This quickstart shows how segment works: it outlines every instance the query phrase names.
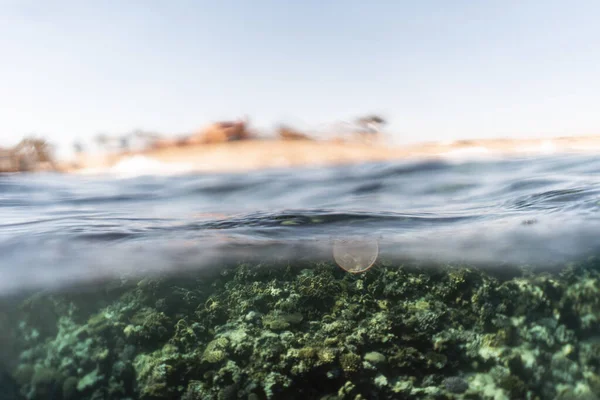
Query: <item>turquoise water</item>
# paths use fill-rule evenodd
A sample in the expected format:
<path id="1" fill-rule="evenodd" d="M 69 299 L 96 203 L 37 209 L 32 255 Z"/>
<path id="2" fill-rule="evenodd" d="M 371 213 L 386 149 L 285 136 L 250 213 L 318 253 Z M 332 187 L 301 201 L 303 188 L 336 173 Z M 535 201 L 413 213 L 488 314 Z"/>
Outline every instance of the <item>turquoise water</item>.
<path id="1" fill-rule="evenodd" d="M 110 176 L 0 175 L 0 336 L 3 373 L 0 386 L 6 398 L 55 399 L 234 399 L 289 398 L 308 399 L 451 399 L 556 399 L 600 397 L 600 274 L 596 258 L 599 250 L 600 160 L 592 156 L 563 155 L 557 156 L 469 161 L 427 161 L 231 174 L 118 177 Z M 350 274 L 338 266 L 332 252 L 336 240 L 347 238 L 378 242 L 377 262 L 363 274 Z"/>

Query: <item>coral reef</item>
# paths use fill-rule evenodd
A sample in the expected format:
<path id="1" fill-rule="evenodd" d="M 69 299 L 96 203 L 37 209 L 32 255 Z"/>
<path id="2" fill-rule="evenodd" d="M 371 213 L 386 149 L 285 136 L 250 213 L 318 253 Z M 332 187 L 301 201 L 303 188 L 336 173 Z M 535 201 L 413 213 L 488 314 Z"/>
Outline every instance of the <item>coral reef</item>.
<path id="1" fill-rule="evenodd" d="M 146 279 L 135 284 L 91 292 L 40 294 L 21 302 L 19 307 L 1 312 L 16 334 L 4 333 L 20 351 L 9 367 L 24 399 L 277 399 L 597 399 L 600 395 L 600 278 L 598 262 L 592 259 L 550 274 L 524 269 L 514 276 L 494 276 L 490 271 L 467 266 L 428 268 L 380 263 L 364 274 L 353 276 L 326 262 L 306 267 L 243 264 L 223 269 L 215 279 L 196 277 Z"/>

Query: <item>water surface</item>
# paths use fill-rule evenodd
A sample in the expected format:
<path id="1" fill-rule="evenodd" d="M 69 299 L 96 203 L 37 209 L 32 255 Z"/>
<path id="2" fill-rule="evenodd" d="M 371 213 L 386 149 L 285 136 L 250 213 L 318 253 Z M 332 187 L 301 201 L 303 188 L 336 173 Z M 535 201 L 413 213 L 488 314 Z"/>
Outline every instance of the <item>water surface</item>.
<path id="1" fill-rule="evenodd" d="M 217 264 L 249 258 L 272 259 L 291 258 L 330 259 L 332 239 L 343 237 L 364 237 L 379 240 L 382 257 L 399 260 L 423 260 L 435 262 L 471 262 L 488 267 L 529 264 L 549 268 L 592 255 L 600 243 L 598 220 L 600 205 L 600 160 L 595 156 L 572 155 L 479 160 L 429 160 L 336 167 L 277 170 L 239 174 L 187 174 L 164 176 L 141 176 L 125 178 L 108 174 L 89 177 L 49 174 L 0 176 L 0 294 L 35 287 L 54 287 L 126 275 L 186 269 L 214 269 Z"/>

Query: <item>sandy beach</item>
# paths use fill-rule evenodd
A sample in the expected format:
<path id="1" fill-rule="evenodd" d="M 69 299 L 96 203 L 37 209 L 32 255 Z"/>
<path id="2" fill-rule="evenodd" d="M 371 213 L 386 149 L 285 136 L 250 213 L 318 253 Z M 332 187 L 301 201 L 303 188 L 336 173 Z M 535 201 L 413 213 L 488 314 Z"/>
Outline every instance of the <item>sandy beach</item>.
<path id="1" fill-rule="evenodd" d="M 79 173 L 107 170 L 129 163 L 139 162 L 141 159 L 175 167 L 188 171 L 205 172 L 239 172 L 259 169 L 310 166 L 326 166 L 420 158 L 426 158 L 522 154 L 549 154 L 563 152 L 600 152 L 600 136 L 581 136 L 577 137 L 561 137 L 549 139 L 509 139 L 465 140 L 397 145 L 371 144 L 348 142 L 337 142 L 262 140 L 252 140 L 213 144 L 206 144 L 86 157 L 81 158 L 77 167 L 66 164 L 61 169 L 66 172 Z"/>

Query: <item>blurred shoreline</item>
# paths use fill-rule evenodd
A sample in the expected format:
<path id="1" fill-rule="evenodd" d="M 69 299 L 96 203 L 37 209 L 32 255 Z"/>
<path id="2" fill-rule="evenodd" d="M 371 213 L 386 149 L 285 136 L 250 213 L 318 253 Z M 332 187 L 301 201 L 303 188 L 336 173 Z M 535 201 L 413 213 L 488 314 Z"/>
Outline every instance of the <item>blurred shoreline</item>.
<path id="1" fill-rule="evenodd" d="M 112 169 L 139 164 L 142 160 L 188 172 L 238 172 L 274 168 L 346 165 L 367 162 L 397 161 L 418 158 L 473 157 L 550 154 L 576 152 L 600 152 L 600 135 L 568 137 L 515 139 L 481 139 L 415 143 L 403 145 L 334 141 L 292 140 L 247 140 L 219 143 L 190 145 L 182 147 L 171 147 L 97 155 L 81 154 L 75 163 L 67 162 L 58 165 L 61 172 L 82 174 L 108 172 Z"/>

